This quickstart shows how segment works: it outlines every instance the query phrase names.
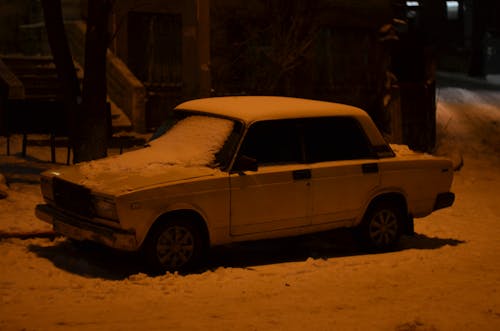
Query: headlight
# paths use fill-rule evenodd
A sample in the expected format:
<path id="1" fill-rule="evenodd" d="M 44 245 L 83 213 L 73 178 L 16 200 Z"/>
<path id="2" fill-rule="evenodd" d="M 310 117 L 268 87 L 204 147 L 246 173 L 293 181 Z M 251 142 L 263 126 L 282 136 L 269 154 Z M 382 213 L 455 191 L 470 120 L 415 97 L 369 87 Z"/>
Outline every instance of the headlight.
<path id="1" fill-rule="evenodd" d="M 102 218 L 108 219 L 116 221 L 118 220 L 116 208 L 116 205 L 112 199 L 97 196 L 93 196 L 92 199 L 93 208 L 96 216 Z"/>

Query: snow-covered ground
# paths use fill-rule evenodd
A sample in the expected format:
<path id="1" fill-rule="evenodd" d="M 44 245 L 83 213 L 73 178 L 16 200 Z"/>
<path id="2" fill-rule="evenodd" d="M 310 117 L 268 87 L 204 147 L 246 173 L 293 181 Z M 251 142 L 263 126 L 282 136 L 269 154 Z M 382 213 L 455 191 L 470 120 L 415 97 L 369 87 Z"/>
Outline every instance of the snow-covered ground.
<path id="1" fill-rule="evenodd" d="M 183 276 L 174 274 L 152 277 L 143 273 L 138 257 L 97 247 L 78 247 L 62 238 L 50 238 L 50 227 L 36 219 L 33 213 L 34 205 L 41 202 L 38 184 L 38 173 L 49 166 L 49 147 L 28 146 L 28 159 L 5 155 L 5 139 L 0 137 L 0 169 L 9 183 L 8 198 L 0 201 L 0 320 L 0 330 L 363 330 L 430 331 L 500 330 L 500 91 L 449 87 L 438 90 L 438 129 L 439 147 L 436 153 L 448 155 L 463 166 L 455 175 L 453 191 L 458 195 L 454 206 L 437 212 L 426 218 L 416 220 L 416 236 L 403 238 L 400 251 L 381 254 L 362 254 L 346 230 L 306 237 L 223 247 L 213 251 L 208 269 L 202 273 Z M 11 148 L 12 153 L 20 152 L 20 138 L 14 137 Z M 66 160 L 62 147 L 58 152 L 58 160 Z"/>

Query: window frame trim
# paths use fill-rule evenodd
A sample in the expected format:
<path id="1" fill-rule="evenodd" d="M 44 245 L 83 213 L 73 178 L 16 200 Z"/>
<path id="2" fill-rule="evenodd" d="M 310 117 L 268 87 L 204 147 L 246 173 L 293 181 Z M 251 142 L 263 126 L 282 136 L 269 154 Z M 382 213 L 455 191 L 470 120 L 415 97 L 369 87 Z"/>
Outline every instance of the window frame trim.
<path id="1" fill-rule="evenodd" d="M 309 161 L 309 154 L 307 148 L 304 125 L 300 123 L 302 121 L 328 119 L 336 119 L 341 118 L 348 119 L 353 122 L 356 127 L 360 130 L 363 138 L 369 149 L 369 159 L 379 159 L 383 158 L 394 157 L 395 155 L 388 143 L 385 143 L 384 148 L 387 147 L 387 155 L 382 155 L 376 150 L 382 147 L 373 145 L 362 124 L 356 116 L 342 115 L 337 116 L 318 116 L 294 118 L 287 118 L 267 119 L 254 121 L 246 125 L 240 138 L 240 140 L 233 156 L 233 160 L 227 168 L 228 173 L 232 173 L 232 169 L 234 164 L 241 154 L 241 148 L 248 135 L 249 130 L 256 124 L 266 122 L 291 121 L 296 122 L 297 128 L 300 136 L 299 137 L 301 157 L 301 163 L 271 164 L 267 164 L 259 165 L 259 167 L 264 166 L 266 167 L 275 165 L 278 166 L 299 164 L 308 165 L 329 162 L 342 162 L 356 160 L 362 160 L 360 159 L 329 160 L 312 162 Z"/>

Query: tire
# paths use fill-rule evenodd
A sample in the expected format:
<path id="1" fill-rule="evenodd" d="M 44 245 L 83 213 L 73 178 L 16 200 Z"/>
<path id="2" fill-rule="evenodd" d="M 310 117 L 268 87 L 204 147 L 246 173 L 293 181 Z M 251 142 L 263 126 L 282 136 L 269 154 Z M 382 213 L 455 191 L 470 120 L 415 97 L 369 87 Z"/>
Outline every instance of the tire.
<path id="1" fill-rule="evenodd" d="M 370 207 L 358 228 L 358 232 L 361 242 L 369 248 L 382 251 L 393 250 L 398 243 L 404 229 L 404 213 L 400 207 L 393 203 L 386 201 L 382 201 Z"/>
<path id="2" fill-rule="evenodd" d="M 155 272 L 185 272 L 192 271 L 199 263 L 203 255 L 205 247 L 201 232 L 194 222 L 187 220 L 174 220 L 160 223 L 153 228 L 147 241 L 145 247 L 144 252 L 149 265 Z"/>

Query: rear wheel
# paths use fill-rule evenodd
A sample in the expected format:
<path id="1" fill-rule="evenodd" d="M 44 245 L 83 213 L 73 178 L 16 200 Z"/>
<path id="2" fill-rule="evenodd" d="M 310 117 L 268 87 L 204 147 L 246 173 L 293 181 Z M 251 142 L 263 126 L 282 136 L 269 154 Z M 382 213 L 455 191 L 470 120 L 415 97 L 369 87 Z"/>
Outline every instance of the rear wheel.
<path id="1" fill-rule="evenodd" d="M 389 250 L 394 248 L 399 241 L 403 230 L 404 219 L 402 209 L 394 203 L 386 202 L 380 202 L 370 207 L 358 229 L 361 239 L 363 244 L 367 245 L 371 248 L 379 250 Z"/>
<path id="2" fill-rule="evenodd" d="M 203 240 L 201 232 L 194 222 L 179 220 L 177 221 L 172 221 L 159 224 L 153 228 L 145 247 L 145 253 L 150 266 L 156 271 L 166 272 L 167 271 L 173 272 L 178 271 L 182 272 L 191 270 L 199 264 L 204 248 Z"/>

